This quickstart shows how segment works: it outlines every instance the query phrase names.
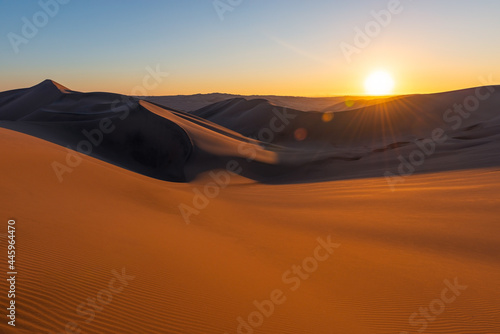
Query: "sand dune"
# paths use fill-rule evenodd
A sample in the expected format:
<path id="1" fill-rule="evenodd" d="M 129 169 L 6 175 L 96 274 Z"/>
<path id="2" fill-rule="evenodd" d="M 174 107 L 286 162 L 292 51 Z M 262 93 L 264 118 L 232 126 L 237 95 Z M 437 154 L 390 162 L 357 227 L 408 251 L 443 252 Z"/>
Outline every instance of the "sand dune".
<path id="1" fill-rule="evenodd" d="M 47 80 L 38 85 L 28 89 L 3 93 L 0 97 L 0 126 L 29 134 L 44 139 L 117 165 L 149 176 L 172 181 L 184 181 L 184 164 L 193 149 L 188 135 L 177 125 L 142 108 L 136 100 L 118 95 L 106 93 L 95 93 L 85 94 L 61 89 L 59 84 Z"/>
<path id="2" fill-rule="evenodd" d="M 49 163 L 64 158 L 66 151 L 60 146 L 8 130 L 1 130 L 2 155 L 8 163 L 2 165 L 2 220 L 13 214 L 18 222 L 20 292 L 18 299 L 20 308 L 17 333 L 63 333 L 67 322 L 74 322 L 85 333 L 237 333 L 238 317 L 246 318 L 256 309 L 252 302 L 268 299 L 273 290 L 282 289 L 287 299 L 254 333 L 414 333 L 422 327 L 409 324 L 409 317 L 438 298 L 445 287 L 444 280 L 457 280 L 468 288 L 433 321 L 427 321 L 427 333 L 498 333 L 500 329 L 497 282 L 500 278 L 499 261 L 498 191 L 500 176 L 499 171 L 483 170 L 413 176 L 393 194 L 381 178 L 298 185 L 266 186 L 235 177 L 227 188 L 186 226 L 178 211 L 178 204 L 192 202 L 195 188 L 201 189 L 212 179 L 207 175 L 190 184 L 160 182 L 86 156 L 80 167 L 61 184 L 56 182 Z M 282 282 L 284 272 L 314 254 L 318 237 L 328 238 L 342 245 L 292 292 L 293 284 Z M 77 314 L 76 308 L 108 287 L 114 271 L 123 269 L 134 279 L 88 322 L 89 314 Z M 11 333 L 3 321 L 0 326 L 7 333 Z M 2 293 L 0 300 L 4 305 L 7 297 Z"/>
<path id="3" fill-rule="evenodd" d="M 106 93 L 82 93 L 61 89 L 62 86 L 50 80 L 46 80 L 40 84 L 28 89 L 5 92 L 0 96 L 4 102 L 0 107 L 0 126 L 44 139 L 144 175 L 170 181 L 186 181 L 186 170 L 192 171 L 193 177 L 206 168 L 224 167 L 232 158 L 247 158 L 239 151 L 252 152 L 252 162 L 259 163 L 273 164 L 277 162 L 276 153 L 262 147 L 261 143 L 206 120 L 186 113 L 165 109 L 144 101 L 140 101 L 130 97 Z M 210 165 L 202 164 L 198 159 L 204 159 Z M 190 166 L 186 166 L 189 157 Z"/>
<path id="4" fill-rule="evenodd" d="M 242 175 L 261 182 L 274 183 L 287 183 L 381 176 L 400 167 L 402 159 L 409 162 L 416 151 L 424 152 L 425 164 L 401 167 L 414 173 L 497 166 L 500 162 L 497 154 L 499 142 L 497 136 L 500 119 L 496 106 L 500 104 L 500 87 L 487 87 L 438 94 L 397 97 L 358 109 L 324 113 L 300 111 L 274 105 L 263 99 L 248 100 L 241 98 L 227 100 L 187 113 L 125 96 L 106 93 L 78 93 L 49 80 L 29 89 L 4 92 L 0 97 L 3 102 L 0 108 L 0 126 L 29 134 L 90 155 L 102 160 L 145 175 L 168 181 L 192 181 L 202 172 L 218 168 L 225 169 L 228 164 L 234 162 L 243 169 Z M 471 103 L 471 96 L 478 101 L 476 108 L 470 113 L 464 105 L 461 112 L 454 111 L 455 105 Z M 475 97 L 478 92 L 489 97 L 481 100 Z M 439 140 L 435 140 L 435 130 L 439 130 Z"/>
<path id="5" fill-rule="evenodd" d="M 388 101 L 384 99 L 377 104 L 359 109 L 337 112 L 328 117 L 323 113 L 301 111 L 273 105 L 266 100 L 246 100 L 241 98 L 228 100 L 211 105 L 192 112 L 192 114 L 202 117 L 248 136 L 257 136 L 259 131 L 264 127 L 268 127 L 275 113 L 289 115 L 290 126 L 277 137 L 275 141 L 293 140 L 293 133 L 297 128 L 302 127 L 307 130 L 309 140 L 317 140 L 334 144 L 373 144 L 382 142 L 387 144 L 406 138 L 415 139 L 427 135 L 438 126 L 455 125 L 455 120 L 448 122 L 443 118 L 451 118 L 458 113 L 448 114 L 447 110 L 452 109 L 455 104 L 464 103 L 470 96 L 475 97 L 476 88 L 452 92 L 426 95 L 417 95 L 394 98 Z M 483 122 L 487 122 L 498 116 L 497 107 L 500 101 L 500 87 L 489 87 L 493 92 L 489 92 L 488 88 L 483 88 L 480 92 L 490 94 L 485 101 L 480 101 L 479 105 L 473 112 L 469 112 L 464 108 L 463 112 L 471 115 L 463 116 L 457 131 Z"/>
<path id="6" fill-rule="evenodd" d="M 500 103 L 500 87 L 483 87 L 437 94 L 398 97 L 359 109 L 328 113 L 306 112 L 275 106 L 264 100 L 246 100 L 241 98 L 222 101 L 191 113 L 250 137 L 279 146 L 278 159 L 279 163 L 286 166 L 295 166 L 290 175 L 280 178 L 272 177 L 273 181 L 319 180 L 358 177 L 370 177 L 382 175 L 393 166 L 398 169 L 402 158 L 411 162 L 412 155 L 424 153 L 425 164 L 414 166 L 415 172 L 434 172 L 447 170 L 496 166 L 500 164 L 498 153 L 500 124 L 498 110 Z"/>
<path id="7" fill-rule="evenodd" d="M 335 109 L 334 118 L 277 105 L 265 99 L 230 98 L 188 113 L 143 100 L 109 93 L 78 93 L 50 80 L 33 87 L 0 93 L 1 220 L 17 219 L 18 309 L 16 330 L 0 321 L 1 333 L 313 333 L 495 333 L 500 333 L 499 279 L 500 275 L 499 207 L 500 86 L 428 95 L 399 97 L 367 102 L 359 108 Z M 92 151 L 77 155 L 74 150 L 83 140 L 92 144 Z M 61 177 L 54 168 L 55 161 L 70 170 Z M 0 235 L 0 246 L 5 249 L 8 239 Z M 7 294 L 1 293 L 0 304 L 7 305 Z M 238 174 L 226 172 L 231 163 Z M 411 162 L 421 155 L 425 161 Z M 5 279 L 0 287 L 7 292 Z"/>

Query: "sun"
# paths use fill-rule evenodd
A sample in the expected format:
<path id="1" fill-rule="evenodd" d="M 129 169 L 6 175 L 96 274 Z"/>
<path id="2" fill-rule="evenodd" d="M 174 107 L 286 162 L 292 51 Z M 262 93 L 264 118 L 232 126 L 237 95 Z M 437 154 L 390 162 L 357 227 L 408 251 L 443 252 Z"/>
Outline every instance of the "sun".
<path id="1" fill-rule="evenodd" d="M 376 71 L 371 74 L 365 81 L 365 90 L 366 94 L 371 95 L 375 95 L 379 96 L 386 95 L 390 95 L 393 91 L 395 83 L 393 79 L 389 73 L 384 71 Z"/>

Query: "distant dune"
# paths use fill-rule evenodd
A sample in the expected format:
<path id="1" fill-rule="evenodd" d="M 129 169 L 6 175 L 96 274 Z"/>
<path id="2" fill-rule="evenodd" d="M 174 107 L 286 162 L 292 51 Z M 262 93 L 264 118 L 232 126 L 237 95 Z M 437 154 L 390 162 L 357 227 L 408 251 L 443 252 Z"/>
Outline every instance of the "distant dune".
<path id="1" fill-rule="evenodd" d="M 415 95 L 365 101 L 359 108 L 334 106 L 343 101 L 324 102 L 324 112 L 296 106 L 309 100 L 283 97 L 249 99 L 231 96 L 185 112 L 156 101 L 105 93 L 80 93 L 48 80 L 33 87 L 0 93 L 1 221 L 17 220 L 17 323 L 15 329 L 0 321 L 0 333 L 94 333 L 98 334 L 177 333 L 208 334 L 217 333 L 406 334 L 413 333 L 460 334 L 500 333 L 500 223 L 500 86 L 426 95 Z M 0 285 L 0 305 L 8 305 L 6 279 Z M 8 238 L 0 234 L 0 248 L 6 252 Z"/>
<path id="2" fill-rule="evenodd" d="M 321 112 L 351 110 L 378 103 L 385 100 L 390 100 L 394 97 L 382 98 L 378 97 L 360 96 L 319 97 L 276 96 L 272 95 L 239 95 L 229 94 L 214 93 L 210 94 L 183 95 L 169 96 L 154 96 L 144 97 L 144 99 L 158 104 L 168 106 L 183 111 L 191 112 L 215 103 L 231 99 L 242 98 L 247 100 L 262 99 L 269 101 L 270 104 L 303 111 L 314 111 Z"/>

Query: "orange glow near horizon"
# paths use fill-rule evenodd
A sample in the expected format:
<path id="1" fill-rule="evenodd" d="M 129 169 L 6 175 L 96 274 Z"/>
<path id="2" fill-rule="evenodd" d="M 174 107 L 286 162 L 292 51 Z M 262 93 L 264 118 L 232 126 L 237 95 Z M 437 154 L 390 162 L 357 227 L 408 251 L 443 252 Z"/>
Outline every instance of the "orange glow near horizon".
<path id="1" fill-rule="evenodd" d="M 490 73 L 486 71 L 465 71 L 459 75 L 445 75 L 438 71 L 422 71 L 418 74 L 418 69 L 410 70 L 402 65 L 398 66 L 385 67 L 395 82 L 394 89 L 388 93 L 382 94 L 376 94 L 367 90 L 364 84 L 368 76 L 376 67 L 371 64 L 366 64 L 352 69 L 346 69 L 341 67 L 326 69 L 321 65 L 309 71 L 303 70 L 294 72 L 282 71 L 277 70 L 273 73 L 257 73 L 253 76 L 240 77 L 213 73 L 208 69 L 203 73 L 185 75 L 181 73 L 172 73 L 153 89 L 147 91 L 149 96 L 206 94 L 215 93 L 223 93 L 239 95 L 265 95 L 319 97 L 387 95 L 429 94 L 463 89 L 486 85 L 479 78 L 481 73 L 486 78 Z M 15 77 L 11 80 L 0 83 L 0 91 L 31 87 L 47 79 L 51 79 L 75 91 L 90 92 L 98 91 L 132 95 L 136 86 L 141 86 L 148 72 L 138 69 L 130 73 L 125 72 L 119 73 L 90 73 L 86 76 L 73 75 L 57 72 L 53 73 L 45 72 L 31 77 L 21 76 Z M 494 80 L 500 76 L 493 73 Z M 495 81 L 490 84 L 500 84 Z"/>

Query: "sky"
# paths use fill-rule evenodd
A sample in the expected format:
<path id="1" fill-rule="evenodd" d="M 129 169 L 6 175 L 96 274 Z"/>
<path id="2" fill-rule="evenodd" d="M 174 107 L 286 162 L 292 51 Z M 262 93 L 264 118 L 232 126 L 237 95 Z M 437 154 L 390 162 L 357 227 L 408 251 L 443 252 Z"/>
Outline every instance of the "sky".
<path id="1" fill-rule="evenodd" d="M 431 93 L 484 85 L 482 78 L 490 78 L 490 83 L 500 84 L 500 43 L 497 36 L 500 31 L 500 1 L 494 0 L 382 0 L 339 1 L 329 0 L 120 0 L 54 0 L 28 1 L 0 0 L 0 91 L 32 86 L 48 78 L 76 91 L 103 91 L 134 95 L 169 95 L 219 92 L 236 94 L 313 96 L 366 95 L 363 83 L 372 72 L 381 70 L 390 74 L 395 82 L 393 94 Z"/>

